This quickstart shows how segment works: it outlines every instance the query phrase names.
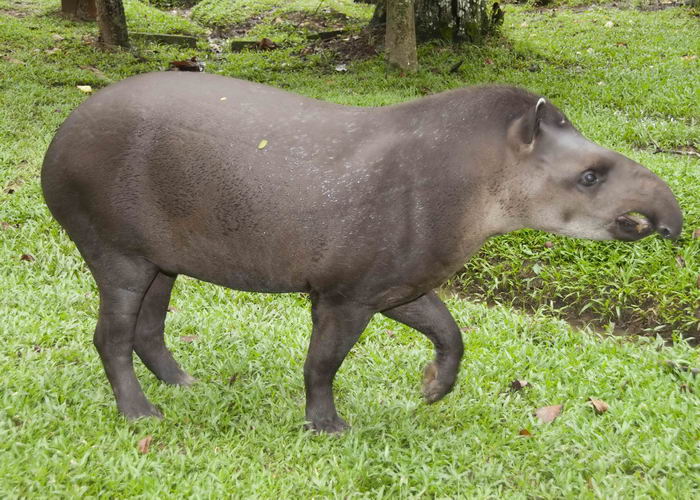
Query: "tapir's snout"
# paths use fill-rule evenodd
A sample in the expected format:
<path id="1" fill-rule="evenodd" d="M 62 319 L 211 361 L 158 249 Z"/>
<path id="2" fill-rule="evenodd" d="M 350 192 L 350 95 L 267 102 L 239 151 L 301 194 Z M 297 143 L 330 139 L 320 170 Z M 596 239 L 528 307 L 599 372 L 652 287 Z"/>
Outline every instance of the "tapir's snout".
<path id="1" fill-rule="evenodd" d="M 681 209 L 675 197 L 665 182 L 649 171 L 647 171 L 640 181 L 642 185 L 634 199 L 625 201 L 625 211 L 616 217 L 611 232 L 616 239 L 627 241 L 634 241 L 650 235 L 656 232 L 664 238 L 675 240 L 681 235 L 683 220 Z"/>

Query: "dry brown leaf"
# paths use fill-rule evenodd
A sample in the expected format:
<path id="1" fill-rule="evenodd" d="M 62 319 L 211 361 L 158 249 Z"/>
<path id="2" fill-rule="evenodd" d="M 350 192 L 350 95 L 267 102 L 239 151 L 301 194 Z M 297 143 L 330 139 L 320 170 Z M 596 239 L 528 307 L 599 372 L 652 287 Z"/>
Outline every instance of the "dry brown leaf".
<path id="1" fill-rule="evenodd" d="M 532 436 L 531 432 L 528 429 L 524 428 L 519 431 L 519 435 L 522 436 L 530 437 Z"/>
<path id="2" fill-rule="evenodd" d="M 81 69 L 92 72 L 94 74 L 100 78 L 103 79 L 107 80 L 108 79 L 106 75 L 100 70 L 97 68 L 93 66 L 87 66 L 83 65 L 85 66 L 80 66 Z"/>
<path id="3" fill-rule="evenodd" d="M 3 58 L 7 61 L 13 64 L 17 64 L 24 65 L 27 64 L 15 58 L 8 56 L 4 56 Z"/>
<path id="4" fill-rule="evenodd" d="M 675 260 L 679 268 L 684 268 L 686 267 L 686 263 L 684 258 L 682 256 L 678 255 L 676 255 L 675 258 Z"/>
<path id="5" fill-rule="evenodd" d="M 31 262 L 36 260 L 34 256 L 30 254 L 22 254 L 20 258 L 21 261 L 24 261 Z"/>
<path id="6" fill-rule="evenodd" d="M 609 407 L 608 404 L 601 400 L 592 398 L 589 398 L 589 401 L 594 409 L 594 410 L 596 414 L 600 415 L 608 411 Z"/>
<path id="7" fill-rule="evenodd" d="M 12 225 L 4 221 L 0 221 L 0 228 L 3 230 L 9 230 L 15 228 Z"/>
<path id="8" fill-rule="evenodd" d="M 493 65 L 494 63 L 494 61 L 492 59 L 488 58 L 487 57 L 484 61 L 485 64 L 488 65 Z"/>
<path id="9" fill-rule="evenodd" d="M 385 332 L 388 336 L 392 337 L 396 334 L 395 333 L 394 331 L 390 329 L 386 329 Z"/>
<path id="10" fill-rule="evenodd" d="M 149 451 L 150 446 L 153 439 L 154 438 L 150 435 L 149 435 L 138 441 L 137 448 L 140 454 L 147 454 Z"/>
<path id="11" fill-rule="evenodd" d="M 549 249 L 552 248 L 554 246 L 553 242 L 549 241 L 546 241 L 544 245 L 546 249 L 547 248 Z"/>
<path id="12" fill-rule="evenodd" d="M 258 43 L 258 47 L 263 50 L 272 50 L 277 48 L 277 43 L 276 45 L 273 41 L 268 38 L 262 38 Z"/>
<path id="13" fill-rule="evenodd" d="M 549 423 L 556 419 L 561 413 L 564 405 L 554 405 L 542 407 L 535 411 L 535 416 L 539 419 L 544 423 Z"/>
<path id="14" fill-rule="evenodd" d="M 174 68 L 176 70 L 183 71 L 200 72 L 204 71 L 204 67 L 203 63 L 199 62 L 196 57 L 192 57 L 192 58 L 188 60 L 178 61 L 173 61 L 169 63 L 170 68 Z"/>
<path id="15" fill-rule="evenodd" d="M 529 384 L 528 382 L 524 380 L 520 380 L 516 379 L 517 380 L 512 381 L 510 386 L 513 391 L 518 391 L 528 386 Z"/>
<path id="16" fill-rule="evenodd" d="M 681 59 L 688 61 L 696 60 L 699 57 L 696 55 L 685 55 L 680 57 L 683 58 Z"/>
<path id="17" fill-rule="evenodd" d="M 180 339 L 181 341 L 190 343 L 193 342 L 198 339 L 198 336 L 196 335 L 188 335 L 186 336 L 181 336 Z"/>

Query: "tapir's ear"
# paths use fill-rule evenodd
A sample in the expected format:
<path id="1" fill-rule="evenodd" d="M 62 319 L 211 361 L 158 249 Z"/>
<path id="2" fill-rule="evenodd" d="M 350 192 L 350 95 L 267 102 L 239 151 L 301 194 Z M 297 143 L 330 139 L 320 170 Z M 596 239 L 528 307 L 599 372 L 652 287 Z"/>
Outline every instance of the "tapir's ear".
<path id="1" fill-rule="evenodd" d="M 520 129 L 520 136 L 524 144 L 532 144 L 539 133 L 540 129 L 540 124 L 544 111 L 546 99 L 541 97 L 537 102 L 534 108 L 529 109 L 523 116 L 520 121 L 519 127 Z"/>

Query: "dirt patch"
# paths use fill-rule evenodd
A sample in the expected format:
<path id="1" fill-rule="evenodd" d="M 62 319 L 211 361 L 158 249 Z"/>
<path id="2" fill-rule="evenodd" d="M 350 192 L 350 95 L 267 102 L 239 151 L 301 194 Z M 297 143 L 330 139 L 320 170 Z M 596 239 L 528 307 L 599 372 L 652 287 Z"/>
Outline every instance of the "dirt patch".
<path id="1" fill-rule="evenodd" d="M 619 317 L 616 311 L 594 311 L 589 309 L 579 313 L 588 303 L 589 299 L 583 295 L 575 297 L 557 295 L 556 283 L 544 280 L 532 272 L 529 265 L 525 265 L 517 275 L 522 286 L 512 286 L 505 284 L 495 289 L 477 278 L 464 280 L 460 279 L 459 275 L 445 287 L 450 293 L 469 301 L 485 303 L 490 306 L 499 305 L 506 305 L 527 313 L 533 313 L 545 306 L 548 315 L 565 321 L 577 328 L 587 327 L 599 332 L 609 332 L 610 324 L 614 324 L 613 335 L 630 336 L 660 336 L 671 341 L 675 333 L 683 337 L 693 345 L 700 345 L 700 307 L 694 314 L 699 321 L 692 324 L 668 323 L 658 313 L 659 303 L 651 298 L 644 299 L 642 303 L 634 304 L 634 309 L 624 304 L 620 304 Z M 489 259 L 496 268 L 503 261 L 498 258 Z M 646 311 L 642 315 L 637 311 Z M 467 267 L 463 271 L 469 273 Z"/>
<path id="2" fill-rule="evenodd" d="M 328 52 L 332 53 L 334 62 L 343 63 L 364 60 L 375 56 L 381 52 L 383 46 L 384 36 L 383 28 L 372 27 L 368 27 L 359 32 L 353 33 L 343 33 L 328 39 L 320 39 L 313 42 L 302 49 L 299 53 L 301 57 L 308 55 L 323 52 Z"/>
<path id="3" fill-rule="evenodd" d="M 8 9 L 0 8 L 0 15 L 4 15 L 17 18 L 19 19 L 24 18 L 30 15 L 32 13 L 28 11 L 23 11 L 12 9 Z"/>
<path id="4" fill-rule="evenodd" d="M 254 27 L 264 21 L 268 17 L 275 13 L 275 9 L 271 10 L 254 15 L 242 22 L 224 27 L 219 27 L 212 30 L 211 37 L 219 39 L 243 37 Z"/>
<path id="5" fill-rule="evenodd" d="M 302 11 L 287 12 L 280 16 L 275 18 L 274 22 L 279 24 L 283 22 L 286 22 L 299 28 L 314 32 L 324 31 L 330 29 L 340 29 L 345 27 L 350 19 L 347 15 L 332 9 L 324 9 L 323 11 L 311 13 Z"/>

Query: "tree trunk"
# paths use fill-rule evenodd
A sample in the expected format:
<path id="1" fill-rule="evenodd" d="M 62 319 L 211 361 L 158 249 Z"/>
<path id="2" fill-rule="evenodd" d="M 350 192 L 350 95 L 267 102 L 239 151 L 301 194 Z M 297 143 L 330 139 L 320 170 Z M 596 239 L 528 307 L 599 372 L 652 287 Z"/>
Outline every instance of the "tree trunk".
<path id="1" fill-rule="evenodd" d="M 95 0 L 61 0 L 62 13 L 80 20 L 96 20 L 96 5 Z"/>
<path id="2" fill-rule="evenodd" d="M 416 30 L 418 39 L 423 40 L 438 38 L 451 41 L 466 41 L 476 43 L 481 42 L 485 35 L 493 31 L 503 21 L 503 12 L 498 4 L 494 4 L 490 13 L 487 4 L 487 0 L 415 0 Z"/>
<path id="3" fill-rule="evenodd" d="M 387 60 L 390 66 L 393 66 L 407 72 L 415 72 L 417 68 L 416 39 L 414 8 L 414 4 L 413 0 L 387 0 L 386 4 L 387 8 L 387 19 L 385 45 Z"/>
<path id="4" fill-rule="evenodd" d="M 99 27 L 101 40 L 105 44 L 111 46 L 129 47 L 128 34 L 124 10 L 122 0 L 97 0 L 97 18 Z"/>

